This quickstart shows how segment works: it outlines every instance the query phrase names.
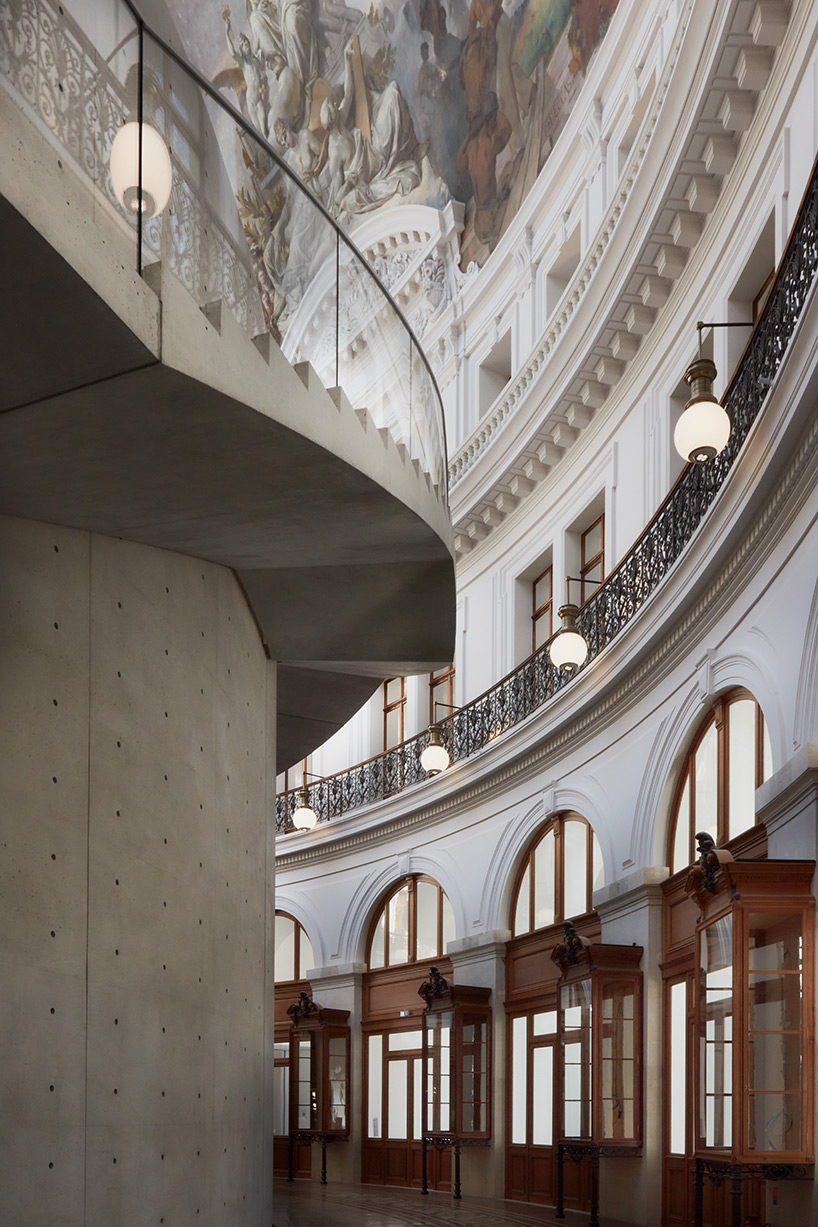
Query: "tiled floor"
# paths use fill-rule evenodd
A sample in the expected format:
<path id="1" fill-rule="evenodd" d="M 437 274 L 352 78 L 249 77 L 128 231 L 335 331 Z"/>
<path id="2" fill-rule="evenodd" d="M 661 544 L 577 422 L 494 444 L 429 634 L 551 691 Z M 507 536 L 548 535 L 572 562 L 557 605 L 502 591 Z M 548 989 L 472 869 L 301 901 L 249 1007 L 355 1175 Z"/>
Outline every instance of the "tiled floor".
<path id="1" fill-rule="evenodd" d="M 535 1224 L 545 1227 L 587 1227 L 588 1215 L 566 1212 L 565 1220 L 555 1220 L 552 1209 L 511 1202 L 464 1197 L 457 1203 L 449 1194 L 431 1193 L 425 1197 L 417 1190 L 340 1184 L 323 1186 L 310 1181 L 297 1181 L 292 1184 L 276 1180 L 274 1190 L 273 1227 L 531 1227 Z M 602 1227 L 617 1227 L 614 1221 L 602 1218 Z"/>

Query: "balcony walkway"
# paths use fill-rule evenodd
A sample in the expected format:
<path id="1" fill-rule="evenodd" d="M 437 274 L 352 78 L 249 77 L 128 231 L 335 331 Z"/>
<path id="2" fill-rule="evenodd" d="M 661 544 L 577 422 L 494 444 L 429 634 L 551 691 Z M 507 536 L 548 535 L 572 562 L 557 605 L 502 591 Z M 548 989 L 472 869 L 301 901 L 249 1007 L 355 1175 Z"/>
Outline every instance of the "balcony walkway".
<path id="1" fill-rule="evenodd" d="M 464 1196 L 458 1203 L 447 1193 L 430 1193 L 424 1198 L 418 1190 L 344 1184 L 321 1185 L 312 1181 L 297 1181 L 292 1184 L 276 1179 L 274 1188 L 273 1227 L 456 1227 L 526 1227 L 533 1224 L 561 1227 L 587 1227 L 588 1215 L 567 1210 L 564 1220 L 555 1219 L 553 1208 L 515 1202 Z M 622 1227 L 618 1222 L 603 1215 L 600 1219 L 600 1227 Z"/>

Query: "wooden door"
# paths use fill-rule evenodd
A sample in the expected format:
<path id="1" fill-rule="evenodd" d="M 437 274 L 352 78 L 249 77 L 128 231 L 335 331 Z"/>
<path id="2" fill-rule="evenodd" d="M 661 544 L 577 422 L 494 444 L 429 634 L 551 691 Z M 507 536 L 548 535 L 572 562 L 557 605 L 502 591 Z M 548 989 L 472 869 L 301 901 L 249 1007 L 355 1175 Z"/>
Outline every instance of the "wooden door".
<path id="1" fill-rule="evenodd" d="M 411 1031 L 389 1031 L 366 1036 L 367 1052 L 364 1098 L 366 1110 L 362 1166 L 362 1182 L 420 1188 L 422 1179 L 422 1065 L 421 1050 L 422 1034 L 419 1029 Z M 430 1188 L 446 1190 L 451 1188 L 451 1157 L 448 1151 L 439 1152 L 431 1150 L 428 1157 L 428 1180 Z"/>
<path id="2" fill-rule="evenodd" d="M 289 1094 L 290 1068 L 290 1043 L 288 1037 L 275 1040 L 274 1053 L 273 1110 L 274 1116 L 273 1169 L 275 1176 L 286 1177 L 289 1171 Z M 293 1166 L 295 1179 L 309 1179 L 311 1175 L 311 1144 L 295 1143 Z"/>
<path id="3" fill-rule="evenodd" d="M 559 1126 L 559 1106 L 556 1019 L 555 1010 L 534 1010 L 508 1019 L 508 1106 L 506 1160 L 506 1198 L 543 1205 L 554 1205 L 556 1200 L 556 1140 Z M 590 1174 L 587 1158 L 577 1165 L 567 1160 L 564 1167 L 564 1200 L 567 1208 L 582 1210 L 589 1209 Z"/>

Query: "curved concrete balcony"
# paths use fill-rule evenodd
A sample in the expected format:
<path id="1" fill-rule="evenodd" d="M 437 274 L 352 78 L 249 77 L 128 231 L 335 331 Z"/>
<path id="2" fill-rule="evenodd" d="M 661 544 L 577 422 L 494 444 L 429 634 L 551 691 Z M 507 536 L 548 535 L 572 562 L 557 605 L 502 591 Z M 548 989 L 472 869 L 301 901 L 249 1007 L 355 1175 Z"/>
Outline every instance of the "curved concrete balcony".
<path id="1" fill-rule="evenodd" d="M 278 762 L 284 767 L 326 740 L 387 676 L 442 666 L 453 656 L 455 589 L 442 408 L 426 359 L 388 293 L 310 194 L 234 111 L 143 28 L 141 57 L 137 26 L 129 9 L 112 5 L 111 52 L 93 44 L 67 10 L 36 35 L 70 45 L 71 52 L 44 82 L 36 37 L 2 47 L 6 71 L 0 96 L 0 226 L 6 260 L 0 304 L 6 359 L 0 409 L 0 512 L 85 529 L 208 559 L 233 569 L 247 596 L 269 655 L 280 663 L 278 678 Z M 136 114 L 185 136 L 170 139 L 174 181 L 167 209 L 138 223 L 119 205 L 108 174 L 110 144 L 121 123 Z M 276 258 L 252 245 L 252 213 L 268 210 L 259 233 Z M 295 240 L 319 236 L 296 262 Z"/>

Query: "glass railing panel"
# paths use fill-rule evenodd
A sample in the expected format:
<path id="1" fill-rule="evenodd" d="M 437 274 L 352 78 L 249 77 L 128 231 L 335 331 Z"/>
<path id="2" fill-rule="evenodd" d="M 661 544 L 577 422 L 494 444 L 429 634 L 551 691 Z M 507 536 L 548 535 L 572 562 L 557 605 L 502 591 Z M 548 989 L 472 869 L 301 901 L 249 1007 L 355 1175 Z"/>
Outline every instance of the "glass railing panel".
<path id="1" fill-rule="evenodd" d="M 137 272 L 160 260 L 202 308 L 221 302 L 251 336 L 268 333 L 292 362 L 310 361 L 327 388 L 340 385 L 354 407 L 368 410 L 445 493 L 445 450 L 440 393 L 399 309 L 319 201 L 320 143 L 303 149 L 282 127 L 267 144 L 218 92 L 147 28 L 123 0 L 74 0 L 69 9 L 53 0 L 24 0 L 0 13 L 0 71 L 3 79 L 53 143 L 95 191 L 94 204 L 111 217 L 129 243 Z M 112 173 L 112 152 L 120 173 Z"/>
<path id="2" fill-rule="evenodd" d="M 115 139 L 125 124 L 136 118 L 138 95 L 138 31 L 136 22 L 124 4 L 98 5 L 95 0 L 76 0 L 70 11 L 55 0 L 27 0 L 23 3 L 0 6 L 0 79 L 66 163 L 93 190 L 86 217 L 93 223 L 104 220 L 118 227 L 136 265 L 135 212 L 125 208 L 117 198 L 110 174 L 111 153 Z"/>
<path id="3" fill-rule="evenodd" d="M 142 94 L 143 125 L 156 129 L 169 152 L 173 179 L 167 205 L 153 217 L 145 208 L 142 227 L 142 267 L 158 260 L 178 279 L 202 309 L 220 301 L 252 336 L 265 331 L 265 305 L 254 251 L 246 235 L 237 183 L 245 153 L 250 159 L 257 151 L 239 140 L 234 120 L 207 98 L 194 79 L 146 32 L 143 41 Z M 149 177 L 153 170 L 143 156 L 143 178 L 150 199 Z"/>
<path id="4" fill-rule="evenodd" d="M 365 408 L 375 427 L 388 429 L 393 439 L 409 452 L 410 354 L 410 338 L 402 319 L 394 304 L 367 267 L 352 249 L 342 244 L 339 259 L 341 315 L 339 337 L 339 381 L 354 408 Z"/>

